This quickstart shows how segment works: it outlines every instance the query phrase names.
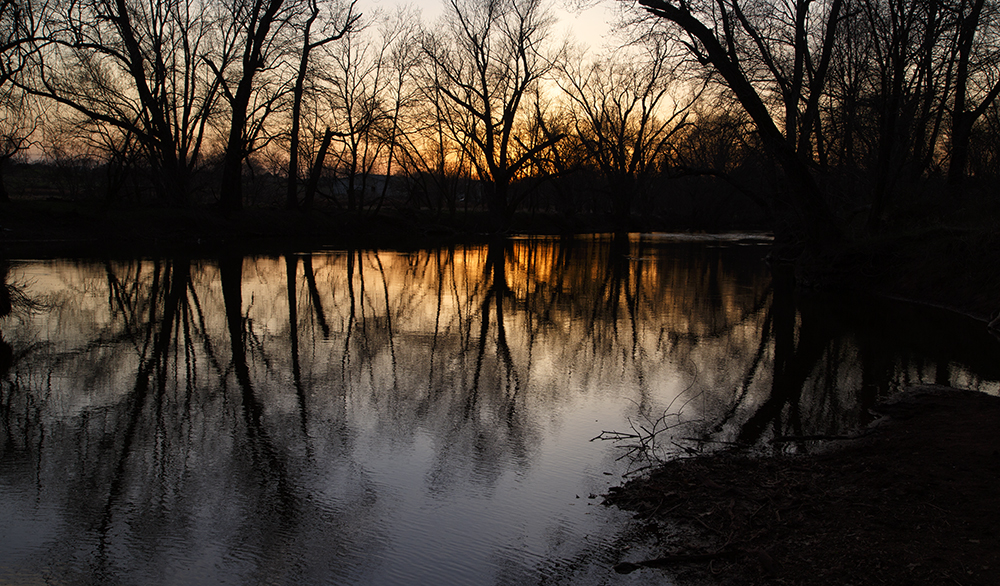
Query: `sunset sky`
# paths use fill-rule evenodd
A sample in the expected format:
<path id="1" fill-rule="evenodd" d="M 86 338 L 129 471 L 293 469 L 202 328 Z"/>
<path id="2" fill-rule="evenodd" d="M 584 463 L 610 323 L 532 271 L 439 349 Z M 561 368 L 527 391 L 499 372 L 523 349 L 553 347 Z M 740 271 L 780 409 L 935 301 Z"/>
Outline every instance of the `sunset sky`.
<path id="1" fill-rule="evenodd" d="M 603 45 L 610 28 L 609 24 L 616 19 L 618 8 L 613 0 L 554 0 L 553 7 L 557 22 L 554 33 L 554 39 L 562 40 L 568 33 L 578 41 L 595 48 Z M 377 8 L 393 9 L 397 5 L 413 4 L 422 12 L 424 22 L 430 24 L 436 21 L 443 12 L 446 0 L 359 0 L 362 12 Z"/>

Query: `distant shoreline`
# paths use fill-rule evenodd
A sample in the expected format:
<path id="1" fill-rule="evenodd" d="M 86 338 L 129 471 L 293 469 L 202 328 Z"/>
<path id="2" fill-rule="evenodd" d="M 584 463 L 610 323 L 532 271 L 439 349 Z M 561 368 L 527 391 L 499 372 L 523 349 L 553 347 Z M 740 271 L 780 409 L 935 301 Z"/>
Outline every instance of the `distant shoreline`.
<path id="1" fill-rule="evenodd" d="M 0 257 L 13 258 L 180 256 L 207 257 L 228 254 L 274 254 L 344 248 L 388 248 L 406 250 L 488 242 L 492 238 L 486 213 L 443 215 L 384 211 L 376 217 L 358 218 L 326 209 L 308 212 L 254 207 L 228 216 L 212 208 L 179 208 L 161 207 L 109 208 L 103 205 L 57 201 L 16 201 L 0 204 Z M 931 227 L 859 241 L 837 255 L 812 267 L 824 282 L 824 289 L 869 293 L 889 298 L 939 306 L 987 323 L 1000 308 L 1000 235 L 987 228 L 970 229 Z M 616 232 L 611 216 L 536 214 L 517 214 L 508 234 L 561 236 Z M 697 234 L 734 232 L 765 233 L 767 227 L 726 225 L 691 227 L 672 226 L 659 219 L 636 218 L 628 232 L 667 232 Z"/>
<path id="2" fill-rule="evenodd" d="M 384 211 L 375 217 L 361 217 L 329 210 L 304 211 L 269 208 L 250 208 L 230 216 L 211 208 L 178 208 L 162 207 L 111 208 L 85 203 L 54 201 L 17 201 L 0 205 L 0 252 L 17 255 L 144 254 L 148 253 L 281 250 L 290 248 L 383 247 L 419 248 L 460 243 L 485 242 L 491 238 L 487 213 L 459 213 L 453 216 L 429 213 Z M 572 218 L 550 213 L 517 214 L 505 235 L 572 235 L 616 232 L 614 219 L 609 216 L 576 214 Z M 716 233 L 762 234 L 767 230 L 762 226 L 705 225 L 694 229 L 637 218 L 627 232 Z"/>

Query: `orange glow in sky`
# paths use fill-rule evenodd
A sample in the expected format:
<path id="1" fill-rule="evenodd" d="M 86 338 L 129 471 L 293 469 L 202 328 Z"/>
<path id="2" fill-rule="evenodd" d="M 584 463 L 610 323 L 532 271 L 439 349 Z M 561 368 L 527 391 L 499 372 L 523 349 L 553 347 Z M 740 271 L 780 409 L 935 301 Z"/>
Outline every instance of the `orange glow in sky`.
<path id="1" fill-rule="evenodd" d="M 617 8 L 613 0 L 554 0 L 552 7 L 556 22 L 552 35 L 552 41 L 560 41 L 568 36 L 572 37 L 575 41 L 596 49 L 605 43 L 610 30 L 610 24 L 615 20 Z M 392 12 L 396 7 L 409 4 L 414 6 L 421 11 L 424 23 L 430 26 L 444 13 L 445 0 L 359 0 L 358 6 L 363 13 L 377 8 Z"/>

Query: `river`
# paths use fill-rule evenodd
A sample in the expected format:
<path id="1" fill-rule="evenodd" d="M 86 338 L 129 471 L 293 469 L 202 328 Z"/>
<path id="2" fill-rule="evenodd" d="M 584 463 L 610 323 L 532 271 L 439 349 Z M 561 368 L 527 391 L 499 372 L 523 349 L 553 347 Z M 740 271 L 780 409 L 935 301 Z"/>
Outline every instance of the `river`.
<path id="1" fill-rule="evenodd" d="M 616 575 L 611 566 L 640 548 L 655 552 L 626 513 L 601 506 L 600 495 L 653 460 L 739 442 L 799 452 L 813 445 L 802 437 L 845 435 L 872 421 L 871 405 L 910 383 L 934 382 L 999 393 L 998 343 L 977 323 L 936 310 L 883 301 L 801 296 L 773 277 L 765 262 L 768 240 L 754 235 L 703 236 L 639 234 L 622 237 L 528 238 L 424 250 L 323 250 L 276 255 L 111 259 L 11 259 L 1 266 L 12 309 L 0 322 L 0 578 L 3 584 L 455 584 L 663 584 L 661 571 Z"/>

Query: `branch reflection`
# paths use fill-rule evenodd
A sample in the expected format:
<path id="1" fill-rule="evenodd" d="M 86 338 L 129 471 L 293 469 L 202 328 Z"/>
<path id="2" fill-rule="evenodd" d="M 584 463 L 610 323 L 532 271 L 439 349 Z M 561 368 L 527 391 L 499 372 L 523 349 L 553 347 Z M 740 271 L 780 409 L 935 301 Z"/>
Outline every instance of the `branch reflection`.
<path id="1" fill-rule="evenodd" d="M 983 340 L 950 321 L 864 304 L 796 296 L 781 273 L 771 276 L 755 246 L 718 246 L 620 234 L 607 238 L 526 238 L 411 252 L 355 250 L 269 257 L 224 256 L 215 261 L 178 258 L 116 262 L 52 261 L 18 264 L 19 288 L 11 289 L 14 269 L 0 262 L 0 474 L 20 515 L 40 515 L 36 502 L 51 502 L 61 517 L 45 526 L 33 560 L 65 560 L 61 573 L 70 581 L 122 578 L 155 583 L 181 558 L 234 573 L 239 581 L 294 581 L 301 559 L 328 559 L 312 581 L 355 582 L 375 571 L 369 562 L 404 536 L 384 520 L 415 513 L 412 503 L 461 501 L 469 492 L 493 494 L 508 478 L 537 472 L 561 428 L 576 426 L 596 436 L 595 412 L 613 422 L 680 409 L 687 419 L 707 421 L 701 439 L 754 443 L 778 436 L 838 434 L 868 422 L 873 403 L 910 382 L 936 382 L 997 391 L 997 342 L 983 332 Z M 18 311 L 17 294 L 37 301 L 31 310 Z M 18 570 L 43 572 L 46 562 L 34 561 Z"/>

